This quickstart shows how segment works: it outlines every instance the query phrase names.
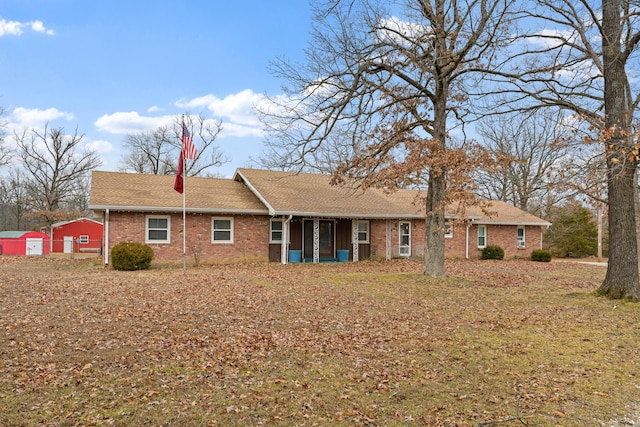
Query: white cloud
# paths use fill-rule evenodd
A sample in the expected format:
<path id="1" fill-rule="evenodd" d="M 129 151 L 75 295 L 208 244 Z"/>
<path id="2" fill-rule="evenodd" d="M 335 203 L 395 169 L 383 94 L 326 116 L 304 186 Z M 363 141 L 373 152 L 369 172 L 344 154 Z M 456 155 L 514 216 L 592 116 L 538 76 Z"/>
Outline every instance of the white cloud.
<path id="1" fill-rule="evenodd" d="M 546 48 L 555 48 L 567 41 L 572 43 L 576 41 L 576 36 L 573 32 L 568 30 L 562 31 L 551 29 L 544 29 L 536 33 L 538 37 L 532 37 L 528 39 L 528 42 L 535 45 L 539 45 Z"/>
<path id="2" fill-rule="evenodd" d="M 167 115 L 156 117 L 148 117 L 142 116 L 137 112 L 133 111 L 131 112 L 118 112 L 111 114 L 106 114 L 97 119 L 94 124 L 99 130 L 115 134 L 124 134 L 137 132 L 147 130 L 151 130 L 164 125 L 171 125 L 173 122 L 173 116 Z"/>
<path id="3" fill-rule="evenodd" d="M 107 141 L 103 140 L 94 140 L 96 141 L 87 142 L 86 147 L 91 150 L 101 154 L 111 153 L 114 149 L 113 144 Z"/>
<path id="4" fill-rule="evenodd" d="M 34 31 L 40 33 L 48 35 L 53 35 L 55 31 L 45 28 L 45 27 L 42 21 L 37 20 L 28 22 L 8 21 L 4 19 L 0 19 L 0 37 L 7 35 L 19 36 L 23 34 L 25 29 L 29 28 Z"/>
<path id="5" fill-rule="evenodd" d="M 254 93 L 251 89 L 247 89 L 235 94 L 231 94 L 221 99 L 211 94 L 189 100 L 180 100 L 176 103 L 176 107 L 189 109 L 206 108 L 210 111 L 214 117 L 221 119 L 223 123 L 230 122 L 242 126 L 259 127 L 260 123 L 255 111 L 255 106 L 264 101 L 264 95 Z"/>
<path id="6" fill-rule="evenodd" d="M 391 40 L 400 44 L 406 44 L 408 40 L 413 40 L 426 37 L 430 38 L 434 35 L 431 27 L 418 23 L 406 21 L 392 15 L 390 18 L 380 19 L 380 27 L 376 34 L 379 40 Z"/>
<path id="7" fill-rule="evenodd" d="M 262 137 L 262 132 L 261 128 L 257 127 L 250 127 L 241 125 L 234 123 L 224 123 L 224 121 L 222 125 L 223 129 L 220 134 L 220 138 L 231 137 Z"/>
<path id="8" fill-rule="evenodd" d="M 41 33 L 48 35 L 54 35 L 54 31 L 49 29 L 45 28 L 43 22 L 38 20 L 28 23 L 29 24 L 30 24 L 32 30 Z"/>
<path id="9" fill-rule="evenodd" d="M 261 124 L 255 110 L 255 106 L 267 102 L 265 97 L 248 89 L 237 93 L 228 95 L 223 98 L 210 94 L 188 100 L 184 99 L 175 102 L 175 106 L 182 110 L 186 110 L 197 114 L 201 110 L 205 109 L 210 111 L 212 119 L 221 120 L 223 129 L 219 138 L 232 137 L 258 137 L 262 136 Z M 98 130 L 116 134 L 124 134 L 146 130 L 151 130 L 161 126 L 170 126 L 175 119 L 175 115 L 165 115 L 154 117 L 148 114 L 164 110 L 157 106 L 152 106 L 143 114 L 135 111 L 106 114 L 97 119 L 94 123 Z"/>
<path id="10" fill-rule="evenodd" d="M 73 120 L 74 116 L 73 113 L 64 112 L 54 108 L 49 108 L 45 110 L 37 109 L 29 109 L 21 107 L 17 107 L 12 111 L 9 119 L 14 128 L 25 129 L 42 129 L 46 123 L 61 118 L 68 120 Z"/>

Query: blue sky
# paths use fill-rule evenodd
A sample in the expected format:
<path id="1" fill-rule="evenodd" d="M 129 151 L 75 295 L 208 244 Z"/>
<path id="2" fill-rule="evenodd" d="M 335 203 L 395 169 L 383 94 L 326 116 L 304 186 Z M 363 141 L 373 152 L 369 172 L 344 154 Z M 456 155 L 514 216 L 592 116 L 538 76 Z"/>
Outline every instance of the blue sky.
<path id="1" fill-rule="evenodd" d="M 0 0 L 0 106 L 5 109 L 10 132 L 42 127 L 47 121 L 50 127 L 64 127 L 68 134 L 78 128 L 88 146 L 97 151 L 103 161 L 102 170 L 117 170 L 124 151 L 122 145 L 127 133 L 151 129 L 170 123 L 173 116 L 187 112 L 221 120 L 224 128 L 218 140 L 220 148 L 232 161 L 216 172 L 229 177 L 236 168 L 246 166 L 249 155 L 255 156 L 262 148 L 259 125 L 252 108 L 264 94 L 278 95 L 281 83 L 267 69 L 269 61 L 281 56 L 302 57 L 310 29 L 310 9 L 307 0 L 187 0 L 183 1 L 155 0 Z"/>

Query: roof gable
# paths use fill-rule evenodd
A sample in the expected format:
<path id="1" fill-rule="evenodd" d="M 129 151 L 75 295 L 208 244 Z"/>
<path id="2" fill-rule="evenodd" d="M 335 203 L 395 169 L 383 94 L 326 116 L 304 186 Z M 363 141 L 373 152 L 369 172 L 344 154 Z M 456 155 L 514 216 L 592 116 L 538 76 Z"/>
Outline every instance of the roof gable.
<path id="1" fill-rule="evenodd" d="M 237 170 L 235 177 L 237 181 L 244 182 L 267 206 L 271 215 L 298 215 L 326 217 L 399 218 L 424 217 L 418 206 L 407 203 L 407 199 L 390 197 L 380 190 L 372 188 L 366 190 L 330 184 L 330 175 L 273 171 L 241 168 Z"/>

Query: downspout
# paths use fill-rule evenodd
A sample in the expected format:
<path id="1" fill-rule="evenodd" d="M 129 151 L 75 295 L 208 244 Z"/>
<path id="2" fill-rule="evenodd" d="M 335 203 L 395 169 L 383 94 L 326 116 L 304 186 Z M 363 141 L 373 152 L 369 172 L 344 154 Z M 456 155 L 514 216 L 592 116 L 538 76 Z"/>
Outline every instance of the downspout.
<path id="1" fill-rule="evenodd" d="M 469 233 L 470 225 L 469 221 L 467 221 L 465 222 L 466 226 L 465 245 L 465 259 L 469 260 Z"/>
<path id="2" fill-rule="evenodd" d="M 104 255 L 104 264 L 108 266 L 109 258 L 109 209 L 107 208 L 105 212 L 104 235 L 104 243 L 103 241 L 104 249 L 103 253 Z"/>
<path id="3" fill-rule="evenodd" d="M 290 214 L 288 218 L 284 218 L 283 226 L 283 231 L 281 247 L 281 264 L 288 264 L 288 253 L 287 248 L 289 240 L 290 230 L 290 222 L 292 218 Z"/>

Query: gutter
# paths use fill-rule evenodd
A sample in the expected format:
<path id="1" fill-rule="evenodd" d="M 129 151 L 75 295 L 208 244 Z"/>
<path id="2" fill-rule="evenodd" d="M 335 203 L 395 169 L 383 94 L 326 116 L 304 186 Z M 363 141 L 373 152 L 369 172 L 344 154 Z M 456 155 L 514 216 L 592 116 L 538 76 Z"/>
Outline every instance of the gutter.
<path id="1" fill-rule="evenodd" d="M 166 206 L 168 207 L 148 206 L 120 206 L 90 205 L 89 209 L 96 211 L 109 210 L 120 212 L 151 212 L 155 213 L 162 212 L 182 212 L 182 207 L 174 207 Z M 249 209 L 239 209 L 227 208 L 221 209 L 199 208 L 187 208 L 185 212 L 194 213 L 223 214 L 237 214 L 260 215 L 266 215 L 269 213 L 265 210 Z"/>

